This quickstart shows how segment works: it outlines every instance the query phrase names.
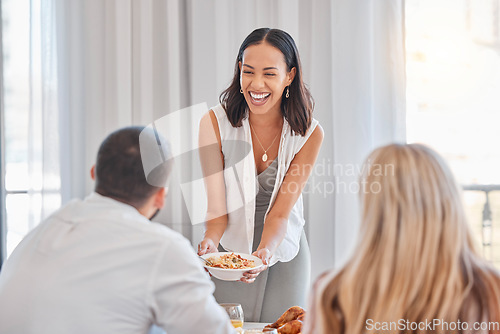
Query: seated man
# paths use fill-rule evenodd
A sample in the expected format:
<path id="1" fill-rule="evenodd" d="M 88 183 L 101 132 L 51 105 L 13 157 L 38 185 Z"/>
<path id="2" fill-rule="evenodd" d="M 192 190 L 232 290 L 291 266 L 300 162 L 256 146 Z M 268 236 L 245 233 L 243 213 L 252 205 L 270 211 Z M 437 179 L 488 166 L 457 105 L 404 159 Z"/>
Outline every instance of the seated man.
<path id="1" fill-rule="evenodd" d="M 166 227 L 148 220 L 164 205 L 165 188 L 153 186 L 147 182 L 140 154 L 145 143 L 162 152 L 163 157 L 168 157 L 165 145 L 156 145 L 158 139 L 153 132 L 141 127 L 129 127 L 114 132 L 106 138 L 99 149 L 96 164 L 90 172 L 96 181 L 95 192 L 83 200 L 74 200 L 48 218 L 26 236 L 6 262 L 0 274 L 0 334 L 49 334 L 146 333 L 153 323 L 172 334 L 193 333 L 234 333 L 228 317 L 212 296 L 214 287 L 191 246 L 185 238 Z M 161 164 L 153 173 L 166 182 L 169 172 L 168 164 Z M 151 139 L 143 142 L 142 137 Z"/>

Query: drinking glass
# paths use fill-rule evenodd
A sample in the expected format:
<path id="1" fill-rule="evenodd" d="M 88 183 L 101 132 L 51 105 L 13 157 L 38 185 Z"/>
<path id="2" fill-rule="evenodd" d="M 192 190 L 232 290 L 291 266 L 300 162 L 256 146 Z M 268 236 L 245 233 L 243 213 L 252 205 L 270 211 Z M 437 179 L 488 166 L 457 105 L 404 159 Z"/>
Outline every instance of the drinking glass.
<path id="1" fill-rule="evenodd" d="M 242 327 L 243 327 L 244 320 L 244 316 L 243 311 L 241 304 L 235 303 L 221 303 L 220 306 L 223 307 L 229 316 L 231 323 L 235 328 Z"/>

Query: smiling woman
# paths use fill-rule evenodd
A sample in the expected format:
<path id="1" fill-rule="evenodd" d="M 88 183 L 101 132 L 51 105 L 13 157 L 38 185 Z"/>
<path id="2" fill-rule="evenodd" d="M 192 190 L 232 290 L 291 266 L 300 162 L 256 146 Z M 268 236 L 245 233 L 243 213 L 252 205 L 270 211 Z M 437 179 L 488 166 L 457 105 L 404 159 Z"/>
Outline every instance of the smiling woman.
<path id="1" fill-rule="evenodd" d="M 314 101 L 302 78 L 302 69 L 298 50 L 291 36 L 287 33 L 278 29 L 263 28 L 256 30 L 249 35 L 242 44 L 238 54 L 232 84 L 220 95 L 220 101 L 227 110 L 228 119 L 234 127 L 241 126 L 242 119 L 248 116 L 246 110 L 249 100 L 252 105 L 257 106 L 262 102 L 267 103 L 267 99 L 274 93 L 271 103 L 266 104 L 266 108 L 279 107 L 283 116 L 287 119 L 293 131 L 304 136 L 311 124 Z M 252 92 L 256 101 L 251 98 L 248 84 L 252 84 L 251 88 L 257 90 Z M 259 91 L 259 85 L 265 85 L 271 91 Z M 258 101 L 264 97 L 266 101 Z"/>
<path id="2" fill-rule="evenodd" d="M 316 160 L 323 138 L 323 132 L 317 121 L 312 118 L 313 100 L 302 80 L 302 70 L 297 48 L 291 36 L 282 30 L 263 28 L 254 31 L 243 41 L 238 54 L 232 83 L 220 96 L 220 104 L 212 108 L 203 118 L 200 125 L 200 146 L 215 147 L 212 153 L 201 156 L 207 187 L 208 205 L 205 236 L 199 246 L 199 255 L 231 249 L 241 253 L 252 253 L 263 261 L 265 266 L 246 272 L 241 281 L 253 284 L 245 285 L 215 280 L 216 288 L 215 296 L 218 302 L 237 302 L 242 304 L 247 321 L 272 322 L 291 306 L 296 305 L 304 306 L 310 275 L 310 260 L 309 249 L 303 229 L 305 222 L 303 213 L 302 192 Z M 250 145 L 252 153 L 241 159 L 237 145 L 229 145 L 230 140 Z M 224 166 L 235 166 L 236 173 L 231 169 L 226 170 Z M 217 166 L 218 173 L 207 172 Z"/>
<path id="3" fill-rule="evenodd" d="M 280 104 L 283 97 L 282 95 L 286 87 L 289 96 L 289 86 L 295 75 L 296 71 L 295 67 L 289 69 L 283 61 L 283 55 L 278 49 L 267 43 L 252 45 L 246 49 L 242 61 L 239 61 L 239 66 L 241 73 L 240 79 L 241 91 L 245 97 L 245 100 L 253 106 L 253 112 L 258 114 L 265 113 L 266 109 L 275 108 L 279 109 Z M 266 64 L 276 64 L 276 66 L 262 67 Z"/>

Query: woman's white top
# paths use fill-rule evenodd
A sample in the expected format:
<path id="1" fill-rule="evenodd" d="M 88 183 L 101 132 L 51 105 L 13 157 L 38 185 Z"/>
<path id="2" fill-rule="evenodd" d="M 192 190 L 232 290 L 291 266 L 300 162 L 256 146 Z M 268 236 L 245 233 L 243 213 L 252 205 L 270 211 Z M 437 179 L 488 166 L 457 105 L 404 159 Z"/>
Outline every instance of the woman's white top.
<path id="1" fill-rule="evenodd" d="M 243 120 L 241 127 L 233 127 L 228 119 L 223 107 L 220 104 L 212 108 L 217 119 L 220 133 L 222 150 L 224 157 L 224 178 L 226 190 L 226 201 L 228 216 L 228 225 L 220 243 L 226 249 L 233 251 L 245 253 L 251 253 L 254 233 L 255 200 L 258 190 L 258 186 L 256 182 L 256 167 L 254 158 L 251 134 L 248 117 Z M 289 167 L 295 156 L 302 148 L 318 124 L 317 120 L 313 119 L 310 127 L 304 136 L 292 133 L 290 126 L 284 119 L 280 140 L 278 156 L 278 167 L 274 189 L 264 221 L 272 208 Z M 286 235 L 271 259 L 270 264 L 274 264 L 278 261 L 287 262 L 293 259 L 299 251 L 299 243 L 303 227 L 305 223 L 303 212 L 303 199 L 301 194 L 291 211 L 289 216 Z M 294 189 L 287 189 L 287 191 L 298 190 L 299 185 L 291 185 Z"/>

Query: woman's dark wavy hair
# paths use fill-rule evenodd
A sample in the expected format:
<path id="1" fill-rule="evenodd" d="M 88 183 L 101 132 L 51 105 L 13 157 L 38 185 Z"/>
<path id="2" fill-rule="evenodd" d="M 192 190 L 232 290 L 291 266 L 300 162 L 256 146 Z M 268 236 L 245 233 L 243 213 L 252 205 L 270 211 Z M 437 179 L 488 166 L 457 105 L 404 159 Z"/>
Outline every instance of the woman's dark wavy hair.
<path id="1" fill-rule="evenodd" d="M 239 62 L 242 61 L 243 54 L 247 47 L 265 42 L 280 50 L 282 53 L 289 72 L 294 66 L 296 70 L 295 77 L 289 87 L 289 98 L 285 98 L 286 88 L 282 96 L 281 109 L 282 115 L 290 125 L 293 132 L 304 136 L 312 121 L 312 114 L 314 107 L 314 101 L 308 89 L 302 79 L 302 68 L 297 47 L 292 37 L 286 32 L 279 29 L 259 28 L 248 35 L 241 45 L 237 57 L 235 67 L 233 80 L 229 87 L 221 93 L 219 99 L 226 112 L 228 118 L 233 127 L 240 127 L 244 118 L 248 116 L 248 106 L 243 94 L 240 93 L 240 73 Z"/>

